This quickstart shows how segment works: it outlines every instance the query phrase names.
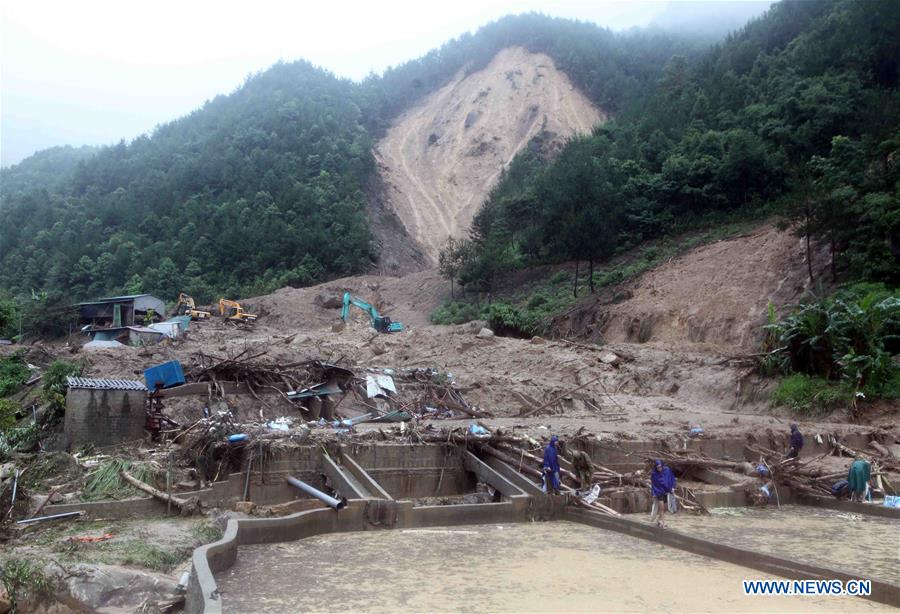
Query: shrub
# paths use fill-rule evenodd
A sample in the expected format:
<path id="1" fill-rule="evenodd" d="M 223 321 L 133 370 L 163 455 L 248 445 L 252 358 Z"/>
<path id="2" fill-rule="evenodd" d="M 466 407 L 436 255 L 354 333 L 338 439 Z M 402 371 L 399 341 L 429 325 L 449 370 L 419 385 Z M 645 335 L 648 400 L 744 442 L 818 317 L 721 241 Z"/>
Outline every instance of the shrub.
<path id="1" fill-rule="evenodd" d="M 4 433 L 16 425 L 16 414 L 21 410 L 21 404 L 10 399 L 0 399 L 0 433 Z"/>
<path id="2" fill-rule="evenodd" d="M 479 306 L 473 303 L 465 301 L 446 301 L 431 313 L 431 320 L 433 324 L 444 325 L 454 325 L 461 324 L 480 318 L 480 310 Z"/>
<path id="3" fill-rule="evenodd" d="M 551 277 L 550 282 L 553 285 L 559 285 L 568 282 L 569 276 L 565 271 L 559 271 Z"/>
<path id="4" fill-rule="evenodd" d="M 854 392 L 845 385 L 831 383 L 822 378 L 801 374 L 794 374 L 782 379 L 773 394 L 773 402 L 779 405 L 785 405 L 796 411 L 809 415 L 820 415 L 850 404 L 853 399 Z"/>
<path id="5" fill-rule="evenodd" d="M 24 354 L 20 351 L 8 357 L 0 359 L 0 397 L 7 396 L 16 393 L 28 379 L 31 373 L 24 360 Z"/>
<path id="6" fill-rule="evenodd" d="M 80 363 L 74 363 L 62 360 L 55 360 L 43 375 L 42 380 L 42 393 L 45 401 L 51 404 L 52 408 L 55 410 L 61 411 L 65 404 L 66 382 L 68 376 L 80 376 L 83 371 L 84 365 Z"/>
<path id="7" fill-rule="evenodd" d="M 500 336 L 531 337 L 535 334 L 536 322 L 533 313 L 505 303 L 493 303 L 488 308 L 485 315 L 490 327 Z"/>
<path id="8" fill-rule="evenodd" d="M 900 291 L 891 291 L 880 285 L 858 284 L 840 290 L 831 297 L 802 305 L 780 321 L 766 326 L 768 346 L 776 346 L 767 366 L 777 368 L 786 373 L 800 373 L 817 376 L 830 380 L 842 379 L 849 388 L 870 390 L 877 394 L 884 387 L 890 391 L 900 370 L 896 358 L 900 348 Z"/>

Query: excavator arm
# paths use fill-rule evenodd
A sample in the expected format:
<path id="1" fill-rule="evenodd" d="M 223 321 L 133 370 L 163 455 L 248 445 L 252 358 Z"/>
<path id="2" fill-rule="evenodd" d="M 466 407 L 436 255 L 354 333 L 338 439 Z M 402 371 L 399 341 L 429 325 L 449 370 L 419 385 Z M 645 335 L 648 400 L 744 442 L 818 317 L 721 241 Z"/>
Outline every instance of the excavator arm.
<path id="1" fill-rule="evenodd" d="M 373 305 L 348 293 L 344 293 L 342 305 L 341 319 L 346 322 L 349 318 L 350 307 L 355 306 L 369 315 L 371 324 L 374 329 L 381 333 L 402 332 L 404 326 L 399 322 L 393 322 L 388 316 L 381 316 Z"/>

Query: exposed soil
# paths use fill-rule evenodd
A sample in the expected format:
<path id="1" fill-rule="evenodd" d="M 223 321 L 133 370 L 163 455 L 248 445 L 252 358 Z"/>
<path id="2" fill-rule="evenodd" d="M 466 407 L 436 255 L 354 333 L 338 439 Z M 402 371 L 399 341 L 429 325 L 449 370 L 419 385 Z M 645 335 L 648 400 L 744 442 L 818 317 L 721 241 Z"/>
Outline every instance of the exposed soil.
<path id="1" fill-rule="evenodd" d="M 462 71 L 447 84 L 398 117 L 375 149 L 387 201 L 413 238 L 434 263 L 441 245 L 449 235 L 460 236 L 466 232 L 476 212 L 505 167 L 532 138 L 542 132 L 546 147 L 552 150 L 575 133 L 586 133 L 605 118 L 554 64 L 549 56 L 530 53 L 522 48 L 507 48 L 497 54 L 487 67 L 468 75 Z"/>
<path id="2" fill-rule="evenodd" d="M 686 344 L 707 344 L 724 351 L 758 346 L 770 301 L 778 312 L 810 291 L 805 246 L 801 239 L 787 231 L 765 226 L 747 235 L 720 241 L 694 249 L 607 293 L 588 299 L 556 324 L 557 332 L 577 338 L 615 342 L 657 342 L 667 347 L 677 347 Z M 813 256 L 814 278 L 827 284 L 825 249 L 815 249 Z"/>

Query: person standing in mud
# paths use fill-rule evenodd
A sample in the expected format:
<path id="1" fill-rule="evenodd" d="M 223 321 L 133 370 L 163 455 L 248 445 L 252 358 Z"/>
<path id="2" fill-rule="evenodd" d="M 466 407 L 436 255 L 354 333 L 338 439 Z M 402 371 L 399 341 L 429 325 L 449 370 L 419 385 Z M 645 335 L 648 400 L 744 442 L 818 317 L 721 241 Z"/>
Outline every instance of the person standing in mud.
<path id="1" fill-rule="evenodd" d="M 549 443 L 544 452 L 543 463 L 543 474 L 545 486 L 546 493 L 560 494 L 560 468 L 558 456 L 558 450 L 559 440 L 557 435 L 552 435 Z"/>
<path id="2" fill-rule="evenodd" d="M 570 455 L 574 470 L 579 483 L 579 487 L 582 491 L 586 491 L 591 488 L 593 481 L 593 466 L 591 458 L 585 451 L 579 450 L 575 450 Z"/>
<path id="3" fill-rule="evenodd" d="M 667 508 L 667 500 L 670 493 L 674 493 L 674 489 L 676 485 L 676 481 L 673 471 L 660 459 L 656 459 L 651 474 L 651 494 L 653 501 L 651 516 L 659 527 L 665 527 L 663 520 L 665 512 Z"/>
<path id="4" fill-rule="evenodd" d="M 791 432 L 789 445 L 789 449 L 787 453 L 787 458 L 795 458 L 798 456 L 804 445 L 804 439 L 799 429 L 797 424 L 791 424 L 790 427 Z"/>
<path id="5" fill-rule="evenodd" d="M 850 500 L 863 503 L 865 501 L 871 475 L 871 465 L 865 458 L 857 458 L 851 465 L 848 474 L 847 482 L 850 493 Z"/>

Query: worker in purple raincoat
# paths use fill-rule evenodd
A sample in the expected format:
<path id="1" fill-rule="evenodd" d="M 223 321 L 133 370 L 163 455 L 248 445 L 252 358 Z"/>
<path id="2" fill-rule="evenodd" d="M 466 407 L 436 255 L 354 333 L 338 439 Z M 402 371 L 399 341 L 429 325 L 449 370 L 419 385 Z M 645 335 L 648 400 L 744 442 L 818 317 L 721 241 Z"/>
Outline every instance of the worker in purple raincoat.
<path id="1" fill-rule="evenodd" d="M 546 493 L 560 494 L 560 467 L 558 457 L 558 436 L 553 435 L 549 443 L 544 452 L 543 463 L 543 474 L 545 489 Z"/>
<path id="2" fill-rule="evenodd" d="M 676 484 L 676 480 L 673 471 L 660 459 L 656 459 L 651 474 L 651 494 L 653 502 L 651 517 L 656 520 L 657 526 L 665 526 L 663 522 L 664 515 L 667 508 L 667 500 L 670 493 L 674 493 L 674 489 Z"/>

